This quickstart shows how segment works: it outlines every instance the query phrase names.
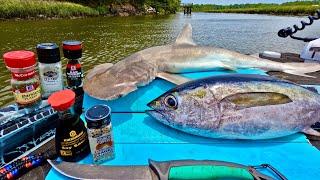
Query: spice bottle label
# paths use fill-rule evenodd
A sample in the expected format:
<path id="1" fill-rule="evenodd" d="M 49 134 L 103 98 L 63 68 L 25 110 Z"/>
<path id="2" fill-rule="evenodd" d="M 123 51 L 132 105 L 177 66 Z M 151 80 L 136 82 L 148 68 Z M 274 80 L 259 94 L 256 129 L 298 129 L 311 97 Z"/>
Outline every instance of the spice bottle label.
<path id="1" fill-rule="evenodd" d="M 22 105 L 26 105 L 31 104 L 37 101 L 41 98 L 41 89 L 38 83 L 34 83 L 34 84 L 25 85 L 21 87 L 15 88 L 13 88 L 13 93 L 16 100 L 17 104 Z"/>
<path id="2" fill-rule="evenodd" d="M 66 72 L 67 78 L 67 83 L 69 87 L 77 87 L 82 86 L 83 72 L 82 74 L 81 64 L 79 63 L 75 64 L 67 64 Z"/>
<path id="3" fill-rule="evenodd" d="M 12 73 L 12 75 L 13 79 L 22 80 L 26 80 L 33 77 L 36 73 L 34 70 L 30 70 L 32 71 L 17 73 L 19 72 Z"/>
<path id="4" fill-rule="evenodd" d="M 106 126 L 100 129 L 88 129 L 88 133 L 90 146 L 91 152 L 92 153 L 94 162 L 98 162 L 97 163 L 101 162 L 105 160 L 109 160 L 114 158 L 114 148 L 112 135 L 111 130 L 111 125 L 107 126 Z"/>
<path id="5" fill-rule="evenodd" d="M 71 138 L 63 139 L 62 140 L 60 143 L 61 144 L 60 155 L 65 157 L 68 156 L 73 156 L 76 154 L 72 154 L 75 152 L 75 149 L 84 148 L 85 143 L 87 143 L 87 132 L 83 131 L 78 132 L 78 134 L 75 130 L 71 130 L 69 133 L 69 137 Z"/>
<path id="6" fill-rule="evenodd" d="M 54 66 L 50 65 L 45 65 L 39 64 L 40 77 L 42 86 L 42 89 L 44 93 L 44 97 L 46 97 L 50 95 L 52 93 L 63 89 L 63 82 L 62 77 L 61 64 L 57 64 Z"/>

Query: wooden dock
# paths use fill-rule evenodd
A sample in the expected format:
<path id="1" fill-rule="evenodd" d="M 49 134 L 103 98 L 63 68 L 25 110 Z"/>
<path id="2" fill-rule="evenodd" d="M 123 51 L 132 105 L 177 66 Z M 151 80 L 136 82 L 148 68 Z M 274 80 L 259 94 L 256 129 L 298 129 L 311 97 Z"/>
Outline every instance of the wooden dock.
<path id="1" fill-rule="evenodd" d="M 181 4 L 182 9 L 183 7 L 184 13 L 185 14 L 191 14 L 192 12 L 193 3 L 183 3 L 185 4 Z"/>

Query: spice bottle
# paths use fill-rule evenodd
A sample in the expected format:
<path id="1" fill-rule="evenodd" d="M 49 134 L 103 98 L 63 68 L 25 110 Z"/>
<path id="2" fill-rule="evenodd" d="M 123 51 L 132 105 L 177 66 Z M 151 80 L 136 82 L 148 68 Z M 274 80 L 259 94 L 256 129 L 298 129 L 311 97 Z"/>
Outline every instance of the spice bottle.
<path id="1" fill-rule="evenodd" d="M 106 160 L 109 160 L 114 158 L 114 146 L 112 133 L 111 116 L 111 112 L 110 107 L 109 107 L 105 105 L 96 105 L 87 110 L 85 114 L 85 118 L 87 123 L 87 128 L 90 146 L 90 149 L 93 156 L 94 163 L 100 163 Z"/>
<path id="2" fill-rule="evenodd" d="M 75 41 L 69 40 L 71 41 L 63 41 L 63 49 L 64 57 L 68 59 L 67 67 L 66 68 L 67 88 L 72 90 L 76 93 L 75 108 L 76 113 L 81 114 L 82 114 L 83 94 L 84 96 L 83 85 L 83 74 L 80 61 L 81 61 L 82 55 L 82 43 L 79 41 Z"/>
<path id="3" fill-rule="evenodd" d="M 36 108 L 40 104 L 41 98 L 41 89 L 40 85 L 39 78 L 35 70 L 36 65 L 35 54 L 30 51 L 20 50 L 22 51 L 13 51 L 5 53 L 3 56 L 4 61 L 7 67 L 11 72 L 12 77 L 11 82 L 12 89 L 15 101 L 20 108 Z"/>
<path id="4" fill-rule="evenodd" d="M 42 96 L 45 100 L 46 99 L 54 92 L 62 90 L 63 88 L 62 66 L 61 63 L 59 47 L 54 43 L 40 43 L 42 44 L 38 44 L 36 48 L 37 50 L 39 65 L 39 71 L 42 88 L 43 94 L 42 92 Z"/>
<path id="5" fill-rule="evenodd" d="M 56 147 L 56 151 L 58 155 L 62 160 L 71 162 L 78 161 L 82 159 L 89 154 L 90 150 L 87 133 L 84 123 L 80 118 L 78 114 L 74 110 L 73 106 L 75 101 L 75 93 L 71 90 L 64 90 L 57 92 L 53 93 L 48 99 L 48 103 L 51 105 L 54 110 L 58 111 L 59 119 L 57 123 L 55 138 Z"/>

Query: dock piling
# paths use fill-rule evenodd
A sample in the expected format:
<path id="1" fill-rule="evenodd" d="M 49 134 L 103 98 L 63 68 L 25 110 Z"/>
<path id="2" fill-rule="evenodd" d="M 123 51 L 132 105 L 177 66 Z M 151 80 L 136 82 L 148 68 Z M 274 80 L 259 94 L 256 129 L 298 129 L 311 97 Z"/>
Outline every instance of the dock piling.
<path id="1" fill-rule="evenodd" d="M 184 13 L 184 14 L 191 15 L 192 11 L 193 3 L 184 3 L 186 4 L 181 4 L 181 7 L 183 7 Z"/>

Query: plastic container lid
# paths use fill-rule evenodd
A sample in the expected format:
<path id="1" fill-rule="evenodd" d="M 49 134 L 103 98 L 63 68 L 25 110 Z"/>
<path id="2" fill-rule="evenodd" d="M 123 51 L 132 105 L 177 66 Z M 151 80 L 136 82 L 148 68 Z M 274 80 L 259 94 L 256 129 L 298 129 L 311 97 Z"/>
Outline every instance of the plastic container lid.
<path id="1" fill-rule="evenodd" d="M 4 61 L 7 67 L 12 68 L 24 68 L 28 67 L 33 66 L 36 64 L 35 55 L 32 51 L 20 50 L 18 51 L 13 51 L 5 53 L 3 56 Z"/>
<path id="2" fill-rule="evenodd" d="M 106 125 L 110 124 L 111 120 L 110 116 L 111 112 L 111 110 L 109 106 L 105 105 L 97 105 L 88 109 L 85 114 L 85 118 L 87 123 L 88 128 L 99 128 L 103 125 L 106 124 Z"/>
<path id="3" fill-rule="evenodd" d="M 56 63 L 60 61 L 61 60 L 60 55 L 60 51 L 58 45 L 54 43 L 40 43 L 42 44 L 38 44 L 36 48 L 37 49 L 38 61 L 41 63 L 48 63 L 46 64 Z"/>
<path id="4" fill-rule="evenodd" d="M 54 93 L 48 98 L 48 102 L 51 106 L 54 109 L 58 111 L 64 111 L 70 108 L 75 102 L 75 93 L 71 90 L 67 89 L 65 90 L 59 91 Z"/>
<path id="5" fill-rule="evenodd" d="M 82 43 L 79 41 L 71 40 L 67 40 L 69 41 L 63 41 L 63 49 L 64 57 L 70 59 L 78 59 L 82 57 Z"/>

